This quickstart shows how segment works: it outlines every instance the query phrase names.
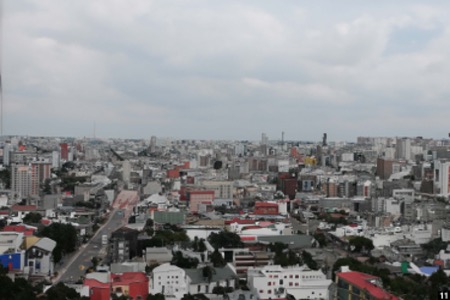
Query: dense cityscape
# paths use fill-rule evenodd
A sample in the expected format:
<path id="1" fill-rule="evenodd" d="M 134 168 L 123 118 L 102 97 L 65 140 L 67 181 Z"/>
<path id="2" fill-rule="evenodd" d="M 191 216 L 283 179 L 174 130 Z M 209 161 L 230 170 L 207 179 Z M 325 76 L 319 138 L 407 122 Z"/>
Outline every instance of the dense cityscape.
<path id="1" fill-rule="evenodd" d="M 283 132 L 277 140 L 262 133 L 260 141 L 176 140 L 152 136 L 149 140 L 13 136 L 3 137 L 0 155 L 1 159 L 0 238 L 1 286 L 9 286 L 0 299 L 184 299 L 242 299 L 436 299 L 437 293 L 450 283 L 450 250 L 447 246 L 450 237 L 448 196 L 450 192 L 450 140 L 419 137 L 358 137 L 356 142 L 331 142 L 325 133 L 319 142 L 285 141 Z"/>

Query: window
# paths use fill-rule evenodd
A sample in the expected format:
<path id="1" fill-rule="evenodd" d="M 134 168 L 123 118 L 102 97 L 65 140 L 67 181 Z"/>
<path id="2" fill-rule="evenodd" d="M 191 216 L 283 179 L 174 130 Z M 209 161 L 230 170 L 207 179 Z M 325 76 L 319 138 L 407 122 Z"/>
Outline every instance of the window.
<path id="1" fill-rule="evenodd" d="M 197 290 L 199 294 L 201 290 L 201 286 L 199 285 L 198 284 L 197 289 Z"/>
<path id="2" fill-rule="evenodd" d="M 272 292 L 272 290 L 268 290 L 268 294 L 271 294 Z"/>
<path id="3" fill-rule="evenodd" d="M 264 291 L 263 290 L 259 290 L 259 293 L 264 293 Z"/>
<path id="4" fill-rule="evenodd" d="M 271 286 L 272 283 L 269 281 L 268 284 L 268 286 Z"/>
<path id="5" fill-rule="evenodd" d="M 295 286 L 299 286 L 299 283 L 297 282 L 296 281 Z"/>
<path id="6" fill-rule="evenodd" d="M 293 283 L 291 282 L 289 282 L 289 286 L 293 286 Z"/>
<path id="7" fill-rule="evenodd" d="M 283 285 L 283 279 L 280 279 L 279 282 L 280 285 Z"/>
<path id="8" fill-rule="evenodd" d="M 290 276 L 289 274 L 289 278 L 293 278 L 293 277 L 292 273 Z"/>
<path id="9" fill-rule="evenodd" d="M 299 275 L 295 275 L 295 278 L 299 278 Z"/>

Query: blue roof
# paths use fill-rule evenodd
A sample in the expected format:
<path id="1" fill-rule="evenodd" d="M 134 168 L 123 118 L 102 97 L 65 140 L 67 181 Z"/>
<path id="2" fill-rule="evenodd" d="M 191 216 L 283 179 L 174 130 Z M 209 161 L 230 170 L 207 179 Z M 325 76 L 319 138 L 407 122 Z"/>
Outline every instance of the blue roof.
<path id="1" fill-rule="evenodd" d="M 439 269 L 439 267 L 437 266 L 423 266 L 425 267 L 420 267 L 421 272 L 422 272 L 427 275 L 430 275 L 438 271 Z"/>

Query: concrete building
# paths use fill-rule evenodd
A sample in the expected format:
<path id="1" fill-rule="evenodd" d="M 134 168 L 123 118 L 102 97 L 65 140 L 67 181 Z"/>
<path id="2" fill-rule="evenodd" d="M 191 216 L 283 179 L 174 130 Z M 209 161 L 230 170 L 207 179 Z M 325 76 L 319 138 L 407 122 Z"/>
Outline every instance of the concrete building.
<path id="1" fill-rule="evenodd" d="M 260 300 L 277 299 L 286 299 L 288 294 L 293 296 L 297 299 L 329 299 L 329 294 L 328 289 L 332 282 L 320 271 L 310 270 L 305 267 L 293 267 L 283 268 L 278 265 L 270 265 L 270 266 L 251 268 L 248 269 L 248 277 L 247 281 L 250 290 L 254 292 Z"/>
<path id="2" fill-rule="evenodd" d="M 29 165 L 13 164 L 11 168 L 11 188 L 12 192 L 20 198 L 24 198 L 30 196 L 32 193 L 32 177 L 33 179 L 31 167 Z"/>
<path id="3" fill-rule="evenodd" d="M 434 163 L 434 182 L 439 194 L 446 196 L 450 195 L 450 162 L 448 161 L 444 161 L 436 160 Z"/>
<path id="4" fill-rule="evenodd" d="M 35 196 L 39 195 L 41 185 L 44 184 L 45 180 L 50 178 L 51 174 L 51 163 L 49 162 L 41 161 L 31 162 L 31 173 L 32 177 L 31 188 L 31 195 Z"/>
<path id="5" fill-rule="evenodd" d="M 128 261 L 137 255 L 138 247 L 137 248 L 138 242 L 137 237 L 139 233 L 137 230 L 130 229 L 125 227 L 122 227 L 111 234 L 109 245 L 109 253 L 112 262 L 123 262 Z"/>
<path id="6" fill-rule="evenodd" d="M 180 300 L 184 295 L 189 293 L 185 270 L 169 263 L 165 263 L 153 269 L 152 274 L 152 280 L 151 285 L 153 294 L 161 293 L 167 298 L 174 298 Z"/>
<path id="7" fill-rule="evenodd" d="M 396 159 L 412 160 L 411 159 L 411 140 L 408 138 L 397 138 L 396 141 Z"/>
<path id="8" fill-rule="evenodd" d="M 30 240 L 25 243 L 26 247 L 25 262 L 24 273 L 33 276 L 37 276 L 50 277 L 54 271 L 54 267 L 52 251 L 56 246 L 56 242 L 48 238 L 38 238 L 33 236 L 33 237 L 26 238 Z"/>
<path id="9" fill-rule="evenodd" d="M 212 190 L 215 194 L 215 198 L 224 199 L 232 199 L 233 197 L 233 183 L 230 181 L 204 181 L 200 184 L 208 190 Z"/>
<path id="10" fill-rule="evenodd" d="M 393 173 L 393 160 L 388 159 L 384 158 L 378 158 L 377 161 L 377 170 L 376 174 L 382 179 L 384 180 L 389 178 Z"/>
<path id="11" fill-rule="evenodd" d="M 210 205 L 212 206 L 215 195 L 215 191 L 190 191 L 189 193 L 188 191 L 189 201 L 189 208 L 191 212 L 195 212 L 195 213 L 199 212 L 199 205 L 201 204 L 205 204 Z"/>

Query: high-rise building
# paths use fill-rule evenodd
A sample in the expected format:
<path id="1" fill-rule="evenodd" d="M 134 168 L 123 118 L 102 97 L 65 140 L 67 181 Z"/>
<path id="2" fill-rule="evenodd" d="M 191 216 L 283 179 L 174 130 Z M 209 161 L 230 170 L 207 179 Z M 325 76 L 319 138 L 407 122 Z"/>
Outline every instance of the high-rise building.
<path id="1" fill-rule="evenodd" d="M 60 146 L 60 158 L 63 160 L 68 161 L 69 157 L 69 153 L 68 144 L 66 143 L 61 143 Z"/>
<path id="2" fill-rule="evenodd" d="M 59 168 L 60 166 L 60 152 L 58 151 L 53 151 L 52 154 L 52 167 L 55 168 Z"/>
<path id="3" fill-rule="evenodd" d="M 448 161 L 435 161 L 434 166 L 434 180 L 435 184 L 438 189 L 438 193 L 446 196 L 450 195 L 450 162 Z"/>
<path id="4" fill-rule="evenodd" d="M 5 166 L 9 166 L 11 162 L 11 156 L 12 148 L 11 144 L 6 143 L 3 149 L 3 163 Z"/>
<path id="5" fill-rule="evenodd" d="M 261 138 L 261 145 L 267 145 L 268 143 L 268 138 L 266 134 L 264 133 L 262 133 Z"/>
<path id="6" fill-rule="evenodd" d="M 31 195 L 39 195 L 40 190 L 40 186 L 44 183 L 46 179 L 50 178 L 51 172 L 51 162 L 37 161 L 31 163 L 32 182 L 31 183 Z"/>
<path id="7" fill-rule="evenodd" d="M 11 170 L 11 189 L 13 193 L 20 198 L 29 197 L 32 193 L 32 174 L 31 167 L 27 165 L 13 164 Z"/>
<path id="8" fill-rule="evenodd" d="M 376 173 L 380 178 L 381 179 L 387 179 L 392 175 L 393 171 L 393 160 L 391 160 L 383 158 L 378 158 L 377 161 L 377 173 Z"/>
<path id="9" fill-rule="evenodd" d="M 397 138 L 396 141 L 396 158 L 399 159 L 411 160 L 411 140 L 408 138 Z"/>
<path id="10" fill-rule="evenodd" d="M 150 140 L 150 144 L 149 149 L 150 153 L 154 153 L 156 152 L 156 148 L 157 140 L 156 136 L 152 136 Z"/>

